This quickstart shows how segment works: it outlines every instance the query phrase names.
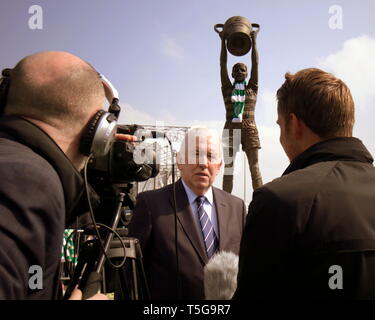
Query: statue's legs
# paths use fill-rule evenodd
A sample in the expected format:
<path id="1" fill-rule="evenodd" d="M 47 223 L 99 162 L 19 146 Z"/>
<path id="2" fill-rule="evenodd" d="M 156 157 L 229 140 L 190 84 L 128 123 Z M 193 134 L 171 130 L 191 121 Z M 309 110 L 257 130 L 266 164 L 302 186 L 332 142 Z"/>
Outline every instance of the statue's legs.
<path id="1" fill-rule="evenodd" d="M 224 154 L 224 165 L 223 186 L 223 190 L 231 193 L 233 188 L 233 181 L 234 165 L 235 161 L 241 142 L 241 129 L 224 129 L 222 138 Z"/>
<path id="2" fill-rule="evenodd" d="M 242 148 L 247 157 L 251 175 L 253 190 L 257 189 L 263 185 L 262 179 L 259 166 L 258 155 L 258 151 L 260 147 L 259 140 L 256 129 L 250 132 L 250 135 L 246 130 L 234 129 L 224 129 L 222 138 L 224 154 L 224 165 L 223 186 L 223 190 L 231 193 L 233 188 L 233 177 L 235 160 L 241 144 L 242 142 Z"/>
<path id="3" fill-rule="evenodd" d="M 233 186 L 233 175 L 231 174 L 225 174 L 225 167 L 224 169 L 223 181 L 223 185 L 222 189 L 227 192 L 230 193 L 232 192 Z"/>
<path id="4" fill-rule="evenodd" d="M 250 148 L 243 151 L 246 153 L 251 174 L 253 190 L 255 190 L 263 185 L 262 179 L 259 167 L 258 156 L 258 148 Z"/>
<path id="5" fill-rule="evenodd" d="M 223 184 L 222 189 L 227 192 L 230 194 L 233 188 L 233 176 L 229 175 L 224 175 L 223 178 Z"/>

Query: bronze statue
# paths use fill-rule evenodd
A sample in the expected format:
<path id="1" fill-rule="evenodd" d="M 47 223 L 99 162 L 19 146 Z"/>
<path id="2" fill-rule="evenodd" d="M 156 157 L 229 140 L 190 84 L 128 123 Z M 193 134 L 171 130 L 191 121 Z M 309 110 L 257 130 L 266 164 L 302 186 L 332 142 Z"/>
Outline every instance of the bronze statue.
<path id="1" fill-rule="evenodd" d="M 221 73 L 222 93 L 226 110 L 226 119 L 223 136 L 224 148 L 226 148 L 224 160 L 225 164 L 223 182 L 223 189 L 231 194 L 233 186 L 233 169 L 236 155 L 239 150 L 239 145 L 242 144 L 242 148 L 247 157 L 250 169 L 252 180 L 252 185 L 254 190 L 263 184 L 258 162 L 258 151 L 261 147 L 258 132 L 255 121 L 255 108 L 258 89 L 258 54 L 256 44 L 256 38 L 259 30 L 259 25 L 253 24 L 258 27 L 257 31 L 253 31 L 251 27 L 245 25 L 249 32 L 252 44 L 251 55 L 251 72 L 249 81 L 246 85 L 246 79 L 248 74 L 246 65 L 242 63 L 238 63 L 233 66 L 232 73 L 234 80 L 233 85 L 229 78 L 227 67 L 227 51 L 226 40 L 228 40 L 228 35 L 225 31 L 225 25 L 216 25 L 214 29 L 219 33 L 221 40 L 221 50 L 220 61 Z M 239 139 L 234 139 L 234 135 L 236 128 L 241 133 Z M 243 23 L 243 19 L 249 23 L 248 20 L 242 17 L 232 17 Z M 223 26 L 223 32 L 218 32 L 216 26 Z M 241 38 L 238 42 L 241 47 Z M 250 49 L 247 47 L 245 53 Z"/>

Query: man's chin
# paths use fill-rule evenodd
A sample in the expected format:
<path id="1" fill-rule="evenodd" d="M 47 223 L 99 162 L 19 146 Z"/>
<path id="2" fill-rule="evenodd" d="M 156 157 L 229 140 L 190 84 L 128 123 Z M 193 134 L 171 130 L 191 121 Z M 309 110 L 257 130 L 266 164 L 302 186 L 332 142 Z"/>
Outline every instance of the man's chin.
<path id="1" fill-rule="evenodd" d="M 194 183 L 194 187 L 198 190 L 204 191 L 208 189 L 210 185 L 209 182 L 208 178 L 206 181 L 197 181 Z"/>
<path id="2" fill-rule="evenodd" d="M 196 175 L 195 179 L 194 179 L 196 184 L 202 184 L 204 185 L 209 183 L 209 177 L 205 175 Z"/>

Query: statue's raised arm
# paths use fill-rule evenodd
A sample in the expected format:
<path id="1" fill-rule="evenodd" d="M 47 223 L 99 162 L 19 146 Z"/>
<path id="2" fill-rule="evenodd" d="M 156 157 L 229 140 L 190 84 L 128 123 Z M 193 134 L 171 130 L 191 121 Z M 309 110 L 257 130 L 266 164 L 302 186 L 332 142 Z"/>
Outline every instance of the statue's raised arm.
<path id="1" fill-rule="evenodd" d="M 257 36 L 259 29 L 258 27 L 258 30 L 254 31 L 251 32 L 252 47 L 251 58 L 251 72 L 250 79 L 248 83 L 247 87 L 250 88 L 256 92 L 258 91 L 258 70 L 259 58 L 256 41 Z"/>
<path id="2" fill-rule="evenodd" d="M 221 48 L 220 61 L 221 79 L 221 83 L 222 87 L 230 85 L 231 86 L 232 84 L 229 77 L 227 67 L 227 54 L 226 41 L 224 36 L 224 32 L 220 32 L 219 35 L 221 39 Z"/>

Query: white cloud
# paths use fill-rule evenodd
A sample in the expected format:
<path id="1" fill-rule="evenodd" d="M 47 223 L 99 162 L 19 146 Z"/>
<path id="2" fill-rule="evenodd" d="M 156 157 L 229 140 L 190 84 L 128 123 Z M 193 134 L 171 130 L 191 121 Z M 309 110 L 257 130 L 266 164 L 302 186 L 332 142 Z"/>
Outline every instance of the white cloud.
<path id="1" fill-rule="evenodd" d="M 165 56 L 174 60 L 180 60 L 184 58 L 184 50 L 182 46 L 174 39 L 167 35 L 163 35 L 163 37 L 161 41 L 160 52 Z"/>
<path id="2" fill-rule="evenodd" d="M 154 119 L 148 114 L 144 112 L 139 111 L 133 108 L 130 104 L 124 104 L 120 106 L 122 108 L 119 119 L 119 124 L 138 124 L 151 125 L 155 125 L 155 119 Z"/>
<path id="3" fill-rule="evenodd" d="M 289 161 L 279 141 L 280 130 L 278 126 L 275 124 L 271 126 L 258 126 L 258 130 L 260 135 L 260 139 L 262 148 L 259 153 L 259 161 L 264 183 L 267 183 L 278 177 L 280 177 L 286 168 L 289 164 Z"/>
<path id="4" fill-rule="evenodd" d="M 277 117 L 277 109 L 276 90 L 273 90 L 266 88 L 261 90 L 256 107 L 256 118 L 257 122 L 262 124 L 271 125 L 275 124 Z"/>
<path id="5" fill-rule="evenodd" d="M 319 64 L 322 68 L 333 73 L 344 81 L 349 87 L 351 91 L 357 107 L 360 108 L 365 108 L 371 106 L 369 102 L 375 98 L 375 92 L 374 88 L 375 78 L 375 39 L 365 35 L 359 37 L 350 39 L 344 42 L 342 49 L 336 53 L 330 55 L 320 61 Z"/>
<path id="6" fill-rule="evenodd" d="M 181 127 L 189 126 L 203 126 L 208 127 L 212 129 L 222 129 L 224 125 L 224 121 L 204 121 L 194 120 L 192 121 L 176 119 L 176 117 L 166 109 L 162 109 L 161 113 L 159 118 L 156 118 L 145 112 L 140 111 L 136 109 L 129 104 L 122 104 L 121 106 L 122 110 L 120 114 L 119 123 L 122 124 L 134 124 L 154 126 L 183 126 Z"/>
<path id="7" fill-rule="evenodd" d="M 374 108 L 375 98 L 375 92 L 374 88 L 375 78 L 375 39 L 365 35 L 350 39 L 344 42 L 341 50 L 328 56 L 320 61 L 320 66 L 328 71 L 332 72 L 347 83 L 352 93 L 356 106 L 356 122 L 354 128 L 354 135 L 361 139 L 372 154 L 375 155 L 375 134 L 373 128 L 373 120 L 375 116 Z"/>

